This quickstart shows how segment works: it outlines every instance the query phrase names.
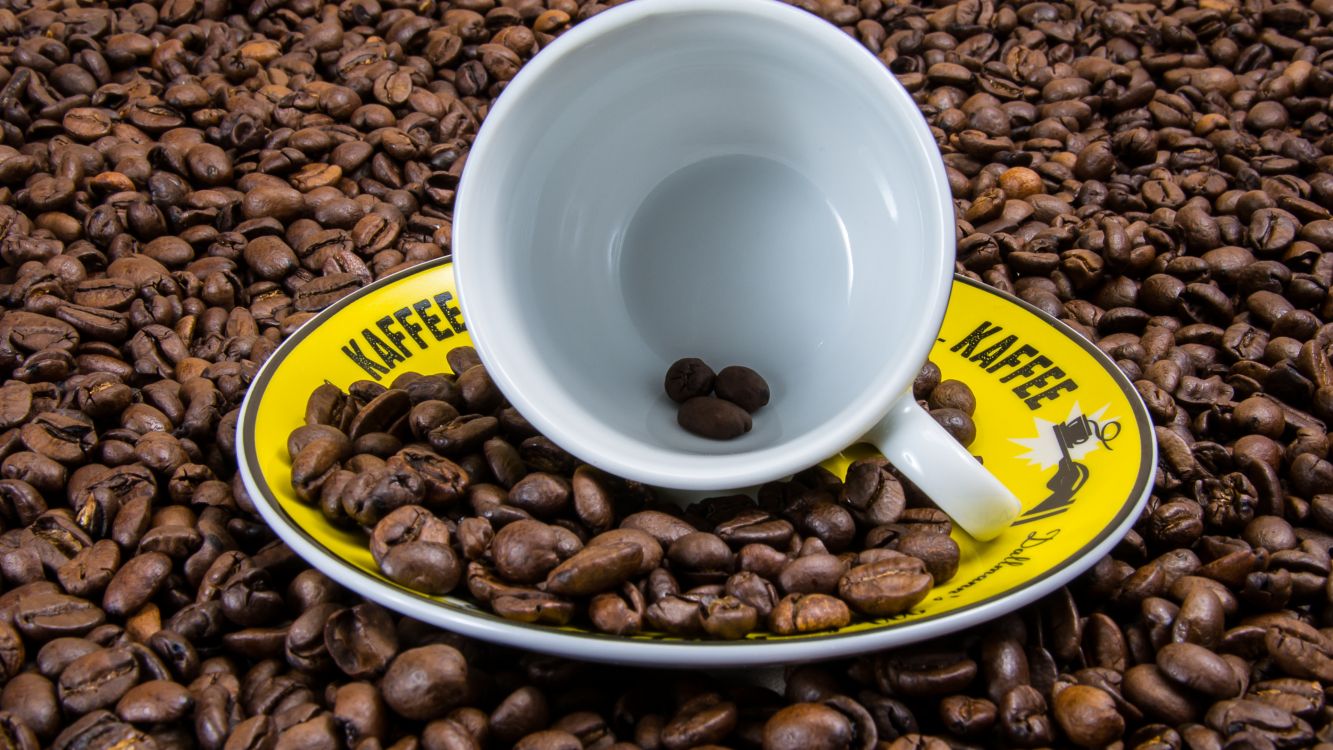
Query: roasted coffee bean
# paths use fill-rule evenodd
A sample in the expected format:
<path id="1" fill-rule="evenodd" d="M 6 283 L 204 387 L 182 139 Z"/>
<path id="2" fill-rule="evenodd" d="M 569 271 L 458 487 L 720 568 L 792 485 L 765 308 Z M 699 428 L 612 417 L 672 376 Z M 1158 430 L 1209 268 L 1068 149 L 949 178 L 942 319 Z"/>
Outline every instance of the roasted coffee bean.
<path id="1" fill-rule="evenodd" d="M 569 481 L 560 476 L 543 472 L 533 472 L 517 483 L 510 489 L 508 499 L 511 504 L 538 517 L 549 518 L 563 512 L 571 500 L 572 488 Z"/>
<path id="2" fill-rule="evenodd" d="M 397 636 L 393 629 L 393 619 L 381 608 L 368 602 L 356 606 L 340 610 L 330 617 L 324 627 L 325 646 L 332 661 L 345 674 L 355 679 L 372 676 L 381 672 L 387 665 L 398 646 Z"/>
<path id="3" fill-rule="evenodd" d="M 421 506 L 409 505 L 397 509 L 387 515 L 376 524 L 370 535 L 369 546 L 372 555 L 380 564 L 395 546 L 412 542 L 426 542 L 444 546 L 448 546 L 451 542 L 452 534 L 448 525 Z"/>
<path id="4" fill-rule="evenodd" d="M 0 694 L 0 710 L 8 713 L 23 723 L 38 737 L 44 739 L 54 737 L 60 728 L 61 717 L 55 685 L 43 675 L 27 672 L 10 678 Z"/>
<path id="5" fill-rule="evenodd" d="M 178 720 L 193 708 L 194 701 L 187 689 L 177 683 L 161 680 L 154 680 L 139 684 L 125 693 L 117 703 L 115 712 L 124 721 L 135 723 L 162 724 Z"/>
<path id="6" fill-rule="evenodd" d="M 1118 711 L 1113 697 L 1104 691 L 1092 686 L 1071 685 L 1056 693 L 1054 698 L 1053 711 L 1056 720 L 1071 742 L 1083 747 L 1102 747 L 1121 737 L 1125 729 L 1125 721 Z"/>
<path id="7" fill-rule="evenodd" d="M 663 727 L 661 739 L 666 748 L 687 748 L 716 743 L 726 737 L 735 729 L 738 719 L 738 710 L 733 702 L 722 700 L 719 695 L 706 693 L 693 698 L 684 704 L 672 719 Z"/>
<path id="8" fill-rule="evenodd" d="M 574 545 L 562 538 L 561 529 L 533 520 L 520 520 L 507 525 L 496 533 L 492 546 L 492 555 L 498 572 L 505 578 L 518 583 L 535 583 L 544 579 L 564 559 L 570 557 L 577 552 L 577 540 L 571 540 Z"/>
<path id="9" fill-rule="evenodd" d="M 73 661 L 61 672 L 58 684 L 58 696 L 64 710 L 79 715 L 98 709 L 114 705 L 140 678 L 140 670 L 134 652 L 127 646 L 117 646 L 92 652 Z"/>
<path id="10" fill-rule="evenodd" d="M 1202 693 L 1219 698 L 1236 697 L 1243 689 L 1243 685 L 1235 672 L 1225 659 L 1201 646 L 1189 643 L 1170 643 L 1163 646 L 1157 653 L 1156 661 L 1163 674 L 1180 684 Z"/>
<path id="11" fill-rule="evenodd" d="M 696 358 L 683 358 L 673 363 L 668 370 L 665 379 L 665 389 L 668 396 L 677 403 L 683 403 L 693 398 L 707 396 L 712 393 L 716 374 L 703 360 Z"/>
<path id="12" fill-rule="evenodd" d="M 797 703 L 780 710 L 765 722 L 763 733 L 764 747 L 774 750 L 796 750 L 800 748 L 819 748 L 823 750 L 831 750 L 851 747 L 855 734 L 855 729 L 851 721 L 837 710 L 818 703 Z"/>
<path id="13" fill-rule="evenodd" d="M 103 598 L 103 605 L 108 614 L 115 616 L 124 616 L 136 611 L 154 597 L 164 584 L 173 567 L 172 560 L 161 552 L 151 552 L 129 559 L 108 583 Z"/>
<path id="14" fill-rule="evenodd" d="M 954 409 L 969 415 L 973 414 L 976 408 L 976 400 L 970 388 L 963 382 L 956 380 L 943 380 L 931 390 L 928 402 L 931 410 Z"/>
<path id="15" fill-rule="evenodd" d="M 739 406 L 747 412 L 753 413 L 769 402 L 770 393 L 768 384 L 758 373 L 747 367 L 732 364 L 718 372 L 714 385 L 717 396 Z"/>
<path id="16" fill-rule="evenodd" d="M 411 406 L 410 398 L 405 390 L 388 389 L 374 397 L 358 410 L 348 426 L 347 435 L 354 441 L 367 434 L 387 432 L 397 422 L 406 416 Z"/>
<path id="17" fill-rule="evenodd" d="M 1174 725 L 1192 721 L 1196 715 L 1196 709 L 1189 695 L 1180 688 L 1175 687 L 1159 668 L 1151 664 L 1142 664 L 1131 668 L 1124 675 L 1124 694 L 1126 699 L 1144 714 Z"/>
<path id="18" fill-rule="evenodd" d="M 11 678 L 20 672 L 26 660 L 26 653 L 23 641 L 18 632 L 7 624 L 0 623 L 0 673 L 7 679 Z"/>
<path id="19" fill-rule="evenodd" d="M 700 619 L 704 632 L 713 637 L 722 639 L 735 640 L 754 630 L 759 622 L 760 614 L 757 608 L 733 596 L 723 596 L 706 604 L 700 612 Z"/>
<path id="20" fill-rule="evenodd" d="M 682 404 L 678 413 L 678 424 L 693 434 L 715 440 L 726 440 L 738 437 L 751 429 L 753 424 L 750 414 L 732 402 L 723 399 L 711 397 L 693 397 Z"/>
<path id="21" fill-rule="evenodd" d="M 838 593 L 839 580 L 848 572 L 848 563 L 839 557 L 829 554 L 809 554 L 797 558 L 785 566 L 777 578 L 777 582 L 786 593 L 818 593 L 831 594 Z"/>
<path id="22" fill-rule="evenodd" d="M 730 575 L 734 567 L 734 556 L 727 544 L 717 535 L 704 532 L 693 532 L 674 541 L 667 550 L 667 556 L 677 574 L 700 583 L 720 583 Z"/>
<path id="23" fill-rule="evenodd" d="M 686 637 L 698 635 L 702 630 L 702 614 L 700 602 L 673 594 L 665 594 L 656 597 L 645 611 L 645 622 L 654 629 L 676 636 Z"/>
<path id="24" fill-rule="evenodd" d="M 924 598 L 934 583 L 921 560 L 900 554 L 892 554 L 892 556 L 853 568 L 845 573 L 838 582 L 838 594 L 858 611 L 875 616 L 886 616 L 905 612 Z"/>
<path id="25" fill-rule="evenodd" d="M 101 593 L 113 579 L 120 566 L 121 557 L 119 548 L 113 541 L 103 539 L 81 550 L 67 562 L 57 569 L 57 578 L 66 592 L 74 596 L 91 597 Z"/>
<path id="26" fill-rule="evenodd" d="M 625 584 L 615 591 L 594 595 L 588 605 L 588 615 L 594 627 L 602 632 L 618 635 L 633 635 L 642 629 L 647 605 L 641 591 L 633 584 Z"/>
<path id="27" fill-rule="evenodd" d="M 921 531 L 910 531 L 900 537 L 894 548 L 901 554 L 921 561 L 934 581 L 947 581 L 953 578 L 959 566 L 961 552 L 957 543 L 947 535 Z"/>
<path id="28" fill-rule="evenodd" d="M 983 698 L 973 698 L 959 695 L 947 697 L 940 702 L 940 718 L 949 730 L 961 736 L 970 737 L 983 735 L 993 726 L 997 718 L 997 708 L 995 704 Z"/>
<path id="29" fill-rule="evenodd" d="M 381 686 L 385 702 L 393 711 L 406 718 L 420 720 L 435 716 L 456 706 L 467 696 L 468 664 L 457 650 L 442 644 L 433 644 L 403 651 L 393 659 L 384 675 Z"/>
<path id="30" fill-rule="evenodd" d="M 637 531 L 646 534 L 656 540 L 660 546 L 668 547 L 677 540 L 698 530 L 688 522 L 684 520 L 659 511 L 647 510 L 631 514 L 622 520 L 619 528 Z"/>
<path id="31" fill-rule="evenodd" d="M 423 541 L 413 541 L 393 546 L 380 562 L 380 568 L 386 577 L 399 584 L 420 592 L 433 595 L 447 594 L 457 586 L 461 578 L 462 569 L 456 553 L 447 545 Z"/>
<path id="32" fill-rule="evenodd" d="M 661 544 L 649 534 L 640 530 L 629 528 L 612 529 L 597 535 L 588 541 L 587 546 L 592 547 L 604 544 L 628 544 L 639 548 L 641 562 L 635 572 L 636 575 L 644 575 L 659 567 L 663 559 L 663 552 Z"/>
<path id="33" fill-rule="evenodd" d="M 545 586 L 548 591 L 567 596 L 587 596 L 614 588 L 626 581 L 636 572 L 642 561 L 642 547 L 624 542 L 587 546 L 554 568 L 546 577 Z"/>
<path id="34" fill-rule="evenodd" d="M 906 495 L 901 483 L 888 469 L 887 462 L 871 459 L 854 462 L 849 468 L 839 498 L 841 502 L 850 506 L 863 517 L 865 523 L 876 526 L 896 522 L 906 507 Z"/>
<path id="35" fill-rule="evenodd" d="M 978 671 L 976 661 L 963 654 L 948 650 L 919 650 L 909 653 L 888 655 L 878 660 L 875 665 L 876 678 L 887 692 L 912 697 L 944 695 L 961 691 L 974 679 Z"/>
<path id="36" fill-rule="evenodd" d="M 850 622 L 851 616 L 846 603 L 834 597 L 822 594 L 789 594 L 776 604 L 769 616 L 769 625 L 774 632 L 785 635 L 812 632 L 834 628 L 839 628 Z"/>
<path id="37" fill-rule="evenodd" d="M 105 622 L 106 614 L 86 600 L 49 591 L 23 594 L 17 600 L 12 618 L 16 627 L 24 636 L 42 641 L 63 636 L 75 636 L 84 634 Z"/>

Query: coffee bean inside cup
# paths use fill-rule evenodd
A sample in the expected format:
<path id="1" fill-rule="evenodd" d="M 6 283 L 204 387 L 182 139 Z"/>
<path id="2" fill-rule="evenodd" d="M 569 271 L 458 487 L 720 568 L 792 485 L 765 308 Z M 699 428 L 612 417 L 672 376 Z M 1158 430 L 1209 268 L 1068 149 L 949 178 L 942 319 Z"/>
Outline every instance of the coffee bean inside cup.
<path id="1" fill-rule="evenodd" d="M 703 360 L 696 358 L 682 358 L 671 365 L 665 377 L 665 389 L 669 398 L 678 403 L 683 403 L 693 398 L 707 396 L 713 391 L 716 374 Z"/>
<path id="2" fill-rule="evenodd" d="M 751 414 L 769 402 L 770 390 L 766 381 L 752 368 L 733 364 L 716 373 L 700 358 L 682 358 L 672 364 L 665 375 L 665 389 L 669 398 L 680 404 L 677 421 L 680 426 L 695 435 L 716 440 L 733 439 L 750 431 L 753 425 Z"/>
<path id="3" fill-rule="evenodd" d="M 709 396 L 699 396 L 690 399 L 680 406 L 678 413 L 678 424 L 693 434 L 703 437 L 718 440 L 732 439 L 750 431 L 752 427 L 752 417 L 746 410 L 725 399 Z"/>
<path id="4" fill-rule="evenodd" d="M 733 365 L 725 368 L 718 374 L 713 388 L 717 396 L 733 403 L 751 414 L 769 402 L 770 394 L 768 383 L 753 369 L 743 366 Z"/>

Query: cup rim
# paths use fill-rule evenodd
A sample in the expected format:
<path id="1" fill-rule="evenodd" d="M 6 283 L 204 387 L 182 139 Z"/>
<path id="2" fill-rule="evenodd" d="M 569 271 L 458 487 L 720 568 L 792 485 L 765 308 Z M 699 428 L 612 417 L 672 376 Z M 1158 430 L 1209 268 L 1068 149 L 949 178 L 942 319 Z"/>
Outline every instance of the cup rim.
<path id="1" fill-rule="evenodd" d="M 625 478 L 673 489 L 720 490 L 759 485 L 813 465 L 858 441 L 887 414 L 892 403 L 909 388 L 921 363 L 925 362 L 945 314 L 953 275 L 955 230 L 952 195 L 934 137 L 910 95 L 881 61 L 841 30 L 804 10 L 774 0 L 636 0 L 611 8 L 575 26 L 539 52 L 515 76 L 491 108 L 469 152 L 455 200 L 452 253 L 459 302 L 476 348 L 494 382 L 524 417 L 558 445 L 581 460 Z M 499 123 L 521 114 L 526 92 L 540 86 L 563 59 L 603 37 L 664 15 L 744 15 L 783 25 L 836 59 L 874 87 L 866 92 L 889 102 L 916 147 L 927 153 L 926 183 L 917 188 L 935 200 L 924 200 L 927 221 L 937 222 L 937 243 L 923 265 L 926 277 L 936 281 L 923 290 L 915 321 L 892 321 L 897 325 L 913 325 L 918 333 L 900 352 L 885 358 L 886 364 L 871 386 L 803 438 L 741 453 L 694 454 L 643 444 L 641 460 L 623 458 L 623 435 L 607 428 L 605 438 L 582 425 L 551 417 L 541 400 L 532 400 L 523 384 L 524 368 L 506 366 L 527 346 L 520 335 L 489 329 L 486 308 L 507 302 L 498 295 L 467 295 L 475 193 L 489 175 L 488 162 L 507 153 Z"/>

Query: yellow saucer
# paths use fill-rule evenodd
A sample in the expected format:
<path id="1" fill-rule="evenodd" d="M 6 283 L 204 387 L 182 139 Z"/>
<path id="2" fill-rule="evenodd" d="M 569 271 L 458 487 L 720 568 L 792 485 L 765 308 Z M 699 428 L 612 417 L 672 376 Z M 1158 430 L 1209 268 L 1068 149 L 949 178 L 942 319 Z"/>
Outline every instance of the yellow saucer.
<path id="1" fill-rule="evenodd" d="M 471 342 L 458 307 L 450 263 L 439 260 L 376 282 L 326 309 L 287 339 L 257 374 L 243 405 L 237 436 L 237 453 L 245 485 L 265 519 L 298 554 L 344 586 L 410 616 L 470 636 L 534 650 L 588 660 L 674 667 L 713 667 L 766 664 L 838 657 L 925 640 L 999 616 L 1057 589 L 1105 555 L 1133 524 L 1149 495 L 1157 460 L 1151 421 L 1130 382 L 1097 347 L 1026 303 L 965 279 L 956 278 L 946 316 L 931 357 L 945 377 L 965 381 L 975 393 L 977 437 L 970 449 L 1023 501 L 1023 513 L 1001 537 L 982 544 L 955 530 L 962 556 L 956 577 L 940 585 L 913 611 L 890 618 L 856 623 L 839 630 L 796 636 L 754 635 L 736 642 L 693 641 L 651 633 L 633 637 L 610 636 L 575 627 L 554 628 L 506 621 L 456 597 L 426 597 L 380 577 L 361 532 L 335 528 L 316 508 L 299 502 L 291 489 L 286 437 L 302 423 L 310 391 L 325 380 L 345 389 L 357 379 L 391 381 L 403 372 L 447 373 L 446 351 Z M 851 461 L 872 454 L 869 448 L 855 445 L 823 465 L 841 476 Z"/>

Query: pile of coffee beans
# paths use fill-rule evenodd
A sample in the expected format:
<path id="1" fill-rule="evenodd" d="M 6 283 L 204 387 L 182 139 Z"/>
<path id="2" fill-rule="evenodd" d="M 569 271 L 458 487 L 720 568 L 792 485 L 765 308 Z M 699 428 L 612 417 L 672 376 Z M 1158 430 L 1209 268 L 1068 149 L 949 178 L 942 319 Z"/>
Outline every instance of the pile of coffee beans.
<path id="1" fill-rule="evenodd" d="M 769 402 L 770 394 L 768 383 L 753 369 L 737 365 L 728 366 L 716 374 L 703 360 L 696 358 L 682 358 L 671 365 L 665 376 L 665 390 L 669 398 L 679 404 L 678 421 L 681 427 L 694 434 L 716 440 L 733 439 L 752 430 L 752 413 Z"/>
<path id="2" fill-rule="evenodd" d="M 554 625 L 576 624 L 619 636 L 651 631 L 681 637 L 736 639 L 762 630 L 784 635 L 839 628 L 858 618 L 886 617 L 906 612 L 957 571 L 961 555 L 948 518 L 905 485 L 882 458 L 854 462 L 844 479 L 817 468 L 761 488 L 756 500 L 742 494 L 708 498 L 683 509 L 656 498 L 650 488 L 603 473 L 579 462 L 535 430 L 503 398 L 471 347 L 458 347 L 447 354 L 453 374 L 402 374 L 387 386 L 359 380 L 346 393 L 326 382 L 310 394 L 305 421 L 289 438 L 293 491 L 337 526 L 364 529 L 371 554 L 386 578 L 425 594 L 469 593 L 475 602 L 508 619 Z M 712 382 L 688 383 L 701 371 L 683 359 L 666 381 L 673 390 L 717 390 L 754 403 L 767 388 L 744 368 L 727 368 Z M 938 368 L 930 363 L 914 384 L 922 401 L 966 406 L 954 411 L 969 424 L 974 398 L 963 383 L 939 380 Z"/>
<path id="3" fill-rule="evenodd" d="M 934 132 L 956 201 L 959 271 L 1014 294 L 1070 323 L 1110 354 L 1135 383 L 1156 424 L 1161 469 L 1147 509 L 1125 541 L 1079 579 L 1023 612 L 922 645 L 787 671 L 781 692 L 709 676 L 583 665 L 481 646 L 392 614 L 339 588 L 274 539 L 235 477 L 234 422 L 250 379 L 284 336 L 343 294 L 391 271 L 450 252 L 452 199 L 476 128 L 514 73 L 565 29 L 608 7 L 597 0 L 145 0 L 117 3 L 14 0 L 0 4 L 0 745 L 22 748 L 343 748 L 686 748 L 929 748 L 1099 746 L 1152 749 L 1329 747 L 1333 741 L 1332 472 L 1326 427 L 1333 416 L 1333 297 L 1333 3 L 1329 0 L 1167 0 L 1151 3 L 1068 0 L 796 1 L 861 43 L 908 88 Z M 970 421 L 935 413 L 960 436 Z"/>

